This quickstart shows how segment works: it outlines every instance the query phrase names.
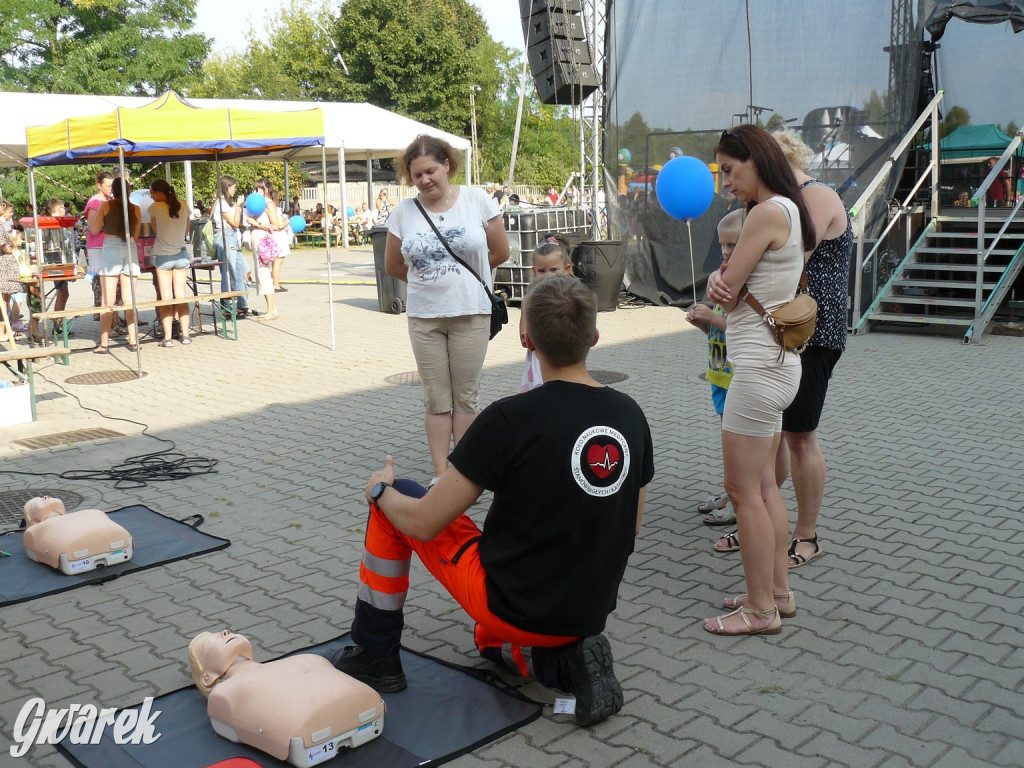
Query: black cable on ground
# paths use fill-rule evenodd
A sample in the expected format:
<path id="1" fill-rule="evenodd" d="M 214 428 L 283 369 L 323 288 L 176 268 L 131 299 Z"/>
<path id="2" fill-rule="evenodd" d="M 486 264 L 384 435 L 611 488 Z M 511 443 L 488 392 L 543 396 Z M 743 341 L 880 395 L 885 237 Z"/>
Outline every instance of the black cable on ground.
<path id="1" fill-rule="evenodd" d="M 23 475 L 42 477 L 56 477 L 67 480 L 89 480 L 113 482 L 116 489 L 142 488 L 151 483 L 181 480 L 200 475 L 216 473 L 217 459 L 202 457 L 189 457 L 175 450 L 175 441 L 147 433 L 150 426 L 127 418 L 109 416 L 94 408 L 84 405 L 77 395 L 67 390 L 58 383 L 45 378 L 41 373 L 35 374 L 75 399 L 82 409 L 93 412 L 105 419 L 127 422 L 143 428 L 142 435 L 170 445 L 163 450 L 127 458 L 122 463 L 105 470 L 78 469 L 61 472 L 31 472 L 0 469 L 0 474 Z"/>

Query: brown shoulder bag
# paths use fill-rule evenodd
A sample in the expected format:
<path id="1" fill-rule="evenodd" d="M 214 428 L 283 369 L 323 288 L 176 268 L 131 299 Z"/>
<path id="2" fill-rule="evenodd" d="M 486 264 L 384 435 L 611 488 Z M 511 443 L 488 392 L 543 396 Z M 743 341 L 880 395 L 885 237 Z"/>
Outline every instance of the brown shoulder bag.
<path id="1" fill-rule="evenodd" d="M 806 264 L 801 275 L 799 288 L 795 298 L 772 312 L 768 312 L 745 287 L 741 297 L 762 319 L 768 326 L 775 340 L 780 346 L 780 360 L 784 357 L 785 351 L 802 352 L 814 332 L 817 309 L 817 302 L 807 292 Z"/>

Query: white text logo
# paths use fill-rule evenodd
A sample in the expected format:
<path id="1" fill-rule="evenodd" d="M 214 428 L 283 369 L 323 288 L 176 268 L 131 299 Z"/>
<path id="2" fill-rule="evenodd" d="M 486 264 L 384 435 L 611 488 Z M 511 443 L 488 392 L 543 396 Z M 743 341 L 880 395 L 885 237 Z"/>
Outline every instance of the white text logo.
<path id="1" fill-rule="evenodd" d="M 32 744 L 57 744 L 67 737 L 72 744 L 98 744 L 108 726 L 112 726 L 112 734 L 116 744 L 152 744 L 162 735 L 154 732 L 155 720 L 162 712 L 151 712 L 153 697 L 147 697 L 139 709 L 125 709 L 118 713 L 115 707 L 99 709 L 91 704 L 82 705 L 73 704 L 66 708 L 47 710 L 44 699 L 37 697 L 29 700 L 22 708 L 15 723 L 13 737 L 16 744 L 9 749 L 13 757 L 23 757 Z"/>

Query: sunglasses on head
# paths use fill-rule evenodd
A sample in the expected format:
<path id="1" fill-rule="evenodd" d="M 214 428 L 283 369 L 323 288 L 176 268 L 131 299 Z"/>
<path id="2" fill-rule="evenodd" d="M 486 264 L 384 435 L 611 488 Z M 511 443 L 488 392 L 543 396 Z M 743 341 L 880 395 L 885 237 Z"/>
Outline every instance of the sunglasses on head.
<path id="1" fill-rule="evenodd" d="M 728 130 L 724 130 L 721 135 L 719 143 L 721 144 L 726 138 L 730 138 L 738 142 L 748 155 L 750 154 L 750 150 L 740 136 L 735 133 Z"/>

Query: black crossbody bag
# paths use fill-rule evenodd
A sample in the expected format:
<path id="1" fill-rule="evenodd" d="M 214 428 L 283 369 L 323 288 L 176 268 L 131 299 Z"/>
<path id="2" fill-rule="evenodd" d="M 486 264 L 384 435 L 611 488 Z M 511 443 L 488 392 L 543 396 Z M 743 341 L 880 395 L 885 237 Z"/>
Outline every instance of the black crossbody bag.
<path id="1" fill-rule="evenodd" d="M 474 269 L 455 253 L 445 237 L 439 231 L 418 199 L 414 198 L 414 202 L 441 243 L 455 260 L 469 271 L 481 284 L 491 303 L 490 332 L 489 338 L 493 339 L 508 321 L 507 307 L 503 297 L 491 291 L 484 280 L 476 273 Z"/>

